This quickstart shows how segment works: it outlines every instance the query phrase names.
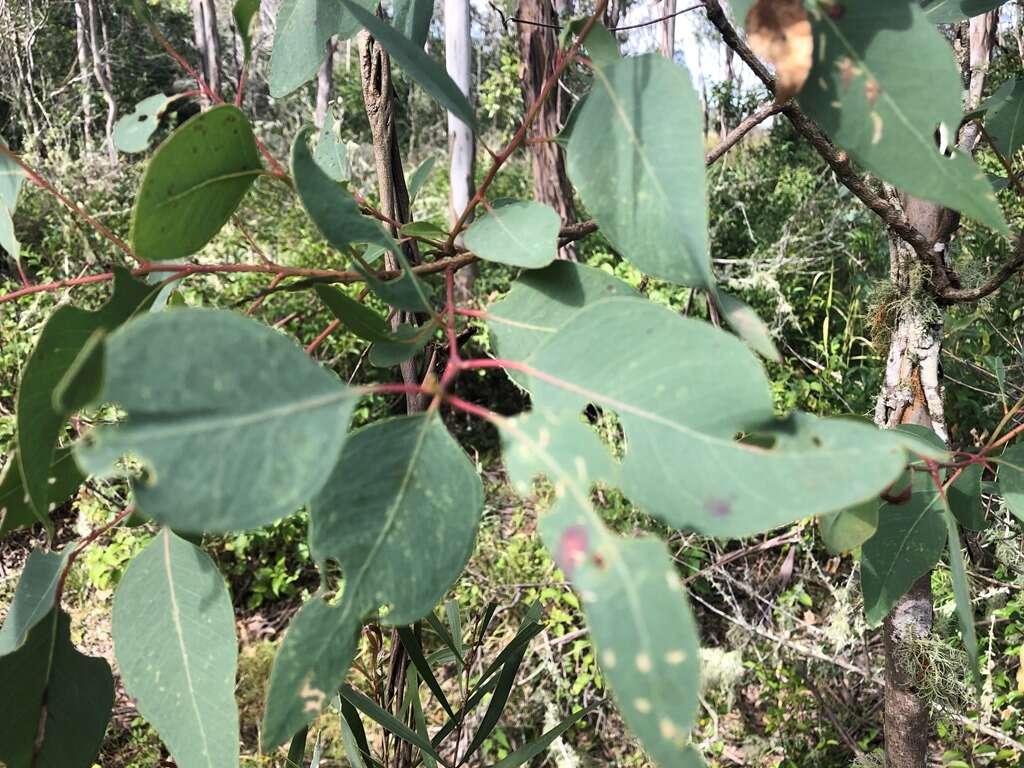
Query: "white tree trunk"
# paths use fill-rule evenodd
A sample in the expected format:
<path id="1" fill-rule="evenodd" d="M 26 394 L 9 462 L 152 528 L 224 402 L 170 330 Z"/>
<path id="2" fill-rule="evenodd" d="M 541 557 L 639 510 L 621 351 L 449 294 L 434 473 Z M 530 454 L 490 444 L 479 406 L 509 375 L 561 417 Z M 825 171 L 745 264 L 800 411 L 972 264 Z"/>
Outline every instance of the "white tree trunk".
<path id="1" fill-rule="evenodd" d="M 107 118 L 105 126 L 106 140 L 108 155 L 111 164 L 115 164 L 117 159 L 116 149 L 113 140 L 113 129 L 116 118 L 117 106 L 109 75 L 109 63 L 104 62 L 104 55 L 109 56 L 109 52 L 101 49 L 97 32 L 97 19 L 99 14 L 94 0 L 88 0 L 89 24 L 89 44 L 92 62 L 93 73 L 107 103 Z"/>
<path id="2" fill-rule="evenodd" d="M 75 0 L 76 40 L 77 59 L 79 70 L 82 110 L 83 144 L 83 152 L 88 154 L 91 145 L 92 127 L 92 104 L 90 90 L 91 78 L 89 39 L 89 16 L 88 7 L 85 0 Z"/>
<path id="3" fill-rule="evenodd" d="M 475 145 L 473 133 L 467 125 L 449 112 L 447 117 L 448 132 L 450 184 L 449 219 L 453 226 L 474 194 L 474 175 Z M 444 7 L 445 33 L 445 56 L 447 72 L 463 94 L 470 98 L 471 84 L 470 0 L 445 0 Z M 474 275 L 468 267 L 459 273 L 459 292 L 464 297 L 470 294 Z"/>
<path id="4" fill-rule="evenodd" d="M 660 33 L 660 48 L 662 55 L 670 60 L 674 60 L 675 48 L 675 36 L 676 16 L 671 16 L 662 22 Z M 664 11 L 663 15 L 675 14 L 676 8 L 676 0 L 666 0 L 663 7 Z"/>
<path id="5" fill-rule="evenodd" d="M 336 47 L 336 41 L 332 38 L 327 43 L 324 61 L 318 72 L 314 120 L 317 130 L 323 126 L 329 104 L 333 96 L 333 85 L 334 55 Z"/>

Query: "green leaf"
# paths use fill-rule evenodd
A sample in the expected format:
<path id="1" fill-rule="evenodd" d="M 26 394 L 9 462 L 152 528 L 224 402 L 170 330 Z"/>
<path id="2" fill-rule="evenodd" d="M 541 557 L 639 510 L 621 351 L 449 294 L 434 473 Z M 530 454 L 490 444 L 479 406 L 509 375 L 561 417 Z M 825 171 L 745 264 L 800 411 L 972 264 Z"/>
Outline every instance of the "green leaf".
<path id="1" fill-rule="evenodd" d="M 916 580 L 927 573 L 939 562 L 946 539 L 946 528 L 941 515 L 941 495 L 937 493 L 931 477 L 925 472 L 912 472 L 909 480 L 905 476 L 890 493 L 897 498 L 912 483 L 910 499 L 901 504 L 885 503 L 880 506 L 877 532 L 862 546 L 861 579 L 867 621 L 872 625 L 878 625 L 894 606 L 897 600 L 909 590 Z"/>
<path id="2" fill-rule="evenodd" d="M 523 746 L 491 766 L 491 768 L 518 768 L 544 753 L 554 741 L 560 737 L 574 725 L 597 708 L 601 702 L 597 702 L 589 706 L 581 709 L 567 717 L 536 739 Z"/>
<path id="3" fill-rule="evenodd" d="M 907 463 L 908 436 L 880 431 L 870 424 L 846 419 L 821 419 L 798 412 L 783 420 L 776 419 L 769 384 L 761 365 L 740 340 L 701 321 L 680 316 L 671 310 L 633 298 L 610 298 L 583 307 L 526 358 L 534 407 L 561 421 L 577 416 L 589 402 L 618 414 L 625 433 L 626 455 L 609 482 L 617 482 L 632 502 L 674 527 L 695 529 L 709 535 L 733 537 L 752 535 L 803 517 L 845 509 L 872 498 L 897 479 Z M 760 435 L 769 447 L 735 439 L 737 434 Z M 617 343 L 593 354 L 593 339 L 615 339 Z"/>
<path id="4" fill-rule="evenodd" d="M 435 327 L 432 321 L 424 327 L 403 326 L 393 332 L 385 319 L 367 306 L 353 299 L 341 290 L 332 286 L 318 285 L 316 291 L 320 299 L 336 318 L 349 330 L 360 338 L 372 342 L 371 363 L 384 367 L 395 365 L 413 356 L 429 341 Z"/>
<path id="5" fill-rule="evenodd" d="M 1006 235 L 1009 231 L 986 175 L 968 155 L 955 150 L 951 158 L 943 155 L 934 136 L 940 125 L 947 144 L 955 144 L 955 133 L 961 119 L 961 84 L 959 72 L 948 42 L 916 3 L 885 0 L 866 0 L 844 4 L 843 14 L 818 13 L 813 19 L 815 50 L 813 67 L 799 98 L 800 104 L 831 138 L 869 171 L 909 194 L 953 208 Z"/>
<path id="6" fill-rule="evenodd" d="M 238 713 L 234 697 L 237 651 L 232 604 L 223 579 L 212 559 L 201 550 L 164 528 L 130 563 L 115 593 L 112 631 L 117 661 L 127 693 L 135 699 L 139 713 L 156 729 L 180 768 L 228 768 L 239 765 L 239 734 Z"/>
<path id="7" fill-rule="evenodd" d="M 987 109 L 984 120 L 985 129 L 992 138 L 999 152 L 1006 158 L 1011 159 L 1024 143 L 1024 79 L 1014 79 L 1003 83 L 986 104 Z"/>
<path id="8" fill-rule="evenodd" d="M 966 528 L 976 531 L 984 530 L 987 526 L 987 522 L 981 496 L 982 492 L 982 464 L 973 464 L 964 468 L 948 490 L 948 504 L 957 521 Z"/>
<path id="9" fill-rule="evenodd" d="M 465 663 L 461 641 L 457 644 L 449 631 L 432 611 L 424 617 L 434 631 L 455 657 L 460 670 L 464 667 Z"/>
<path id="10" fill-rule="evenodd" d="M 957 522 L 947 502 L 943 500 L 942 516 L 945 523 L 947 536 L 947 548 L 949 553 L 951 574 L 957 612 L 960 624 L 962 641 L 966 650 L 974 679 L 980 690 L 981 681 L 974 613 L 966 570 L 962 552 Z"/>
<path id="11" fill-rule="evenodd" d="M 345 752 L 353 768 L 367 768 L 364 758 L 371 759 L 368 743 L 358 712 L 352 704 L 339 696 L 336 701 L 340 711 L 340 725 Z"/>
<path id="12" fill-rule="evenodd" d="M 363 618 L 387 604 L 388 610 L 379 621 L 392 626 L 409 625 L 429 613 L 462 571 L 472 550 L 482 507 L 482 485 L 475 469 L 434 412 L 380 421 L 352 433 L 327 483 L 310 504 L 310 550 L 316 562 L 336 561 L 346 576 L 341 602 L 331 605 L 319 597 L 304 606 L 290 627 L 273 666 L 263 731 L 264 747 L 279 744 L 319 712 L 328 696 L 343 680 L 355 649 L 355 637 Z"/>
<path id="13" fill-rule="evenodd" d="M 55 604 L 56 588 L 73 547 L 69 545 L 61 552 L 46 552 L 34 548 L 24 566 L 0 633 L 0 656 L 10 653 L 23 644 L 32 628 L 52 612 Z"/>
<path id="14" fill-rule="evenodd" d="M 20 256 L 20 245 L 15 236 L 13 220 L 13 214 L 16 207 L 20 189 L 24 179 L 24 172 L 19 165 L 4 153 L 0 151 L 0 247 L 8 253 L 13 260 L 17 261 Z M 6 142 L 0 137 L 0 148 L 7 150 Z"/>
<path id="15" fill-rule="evenodd" d="M 443 229 L 439 226 L 429 221 L 416 221 L 403 225 L 400 229 L 400 233 L 405 236 L 410 237 L 422 237 L 443 240 L 448 237 L 448 232 Z"/>
<path id="16" fill-rule="evenodd" d="M 955 23 L 990 11 L 1004 4 L 1006 0 L 922 0 L 921 4 L 930 22 L 936 24 Z"/>
<path id="17" fill-rule="evenodd" d="M 345 11 L 336 0 L 283 0 L 276 18 L 274 42 L 270 65 L 269 85 L 271 97 L 280 98 L 289 94 L 313 78 L 324 60 L 327 40 L 333 36 L 343 41 L 352 37 L 361 29 L 358 21 Z M 365 8 L 376 7 L 376 0 L 360 0 Z"/>
<path id="18" fill-rule="evenodd" d="M 352 0 L 340 0 L 341 5 L 351 13 L 355 18 L 390 55 L 393 60 L 418 84 L 442 106 L 471 128 L 475 128 L 476 123 L 472 107 L 465 96 L 440 65 L 424 51 L 422 46 L 406 37 L 366 8 Z"/>
<path id="19" fill-rule="evenodd" d="M 781 357 L 774 343 L 770 329 L 758 315 L 755 310 L 739 299 L 722 291 L 717 291 L 715 297 L 728 324 L 752 349 L 773 362 L 781 362 Z"/>
<path id="20" fill-rule="evenodd" d="M 627 540 L 614 535 L 603 525 L 590 502 L 590 488 L 601 471 L 601 454 L 611 461 L 593 432 L 579 421 L 553 425 L 535 413 L 499 422 L 506 456 L 515 455 L 508 472 L 517 489 L 527 486 L 538 473 L 546 475 L 555 488 L 555 507 L 539 521 L 544 543 L 580 595 L 600 664 L 629 729 L 639 738 L 645 750 L 659 765 L 686 768 L 703 764 L 695 751 L 687 745 L 698 705 L 699 685 L 699 656 L 696 629 L 683 589 L 664 544 L 652 538 Z"/>
<path id="21" fill-rule="evenodd" d="M 28 499 L 20 471 L 16 452 L 13 452 L 0 476 L 0 538 L 13 530 L 30 526 L 41 522 L 48 525 L 48 516 L 41 518 L 36 513 Z M 49 504 L 59 505 L 75 494 L 83 481 L 84 477 L 75 462 L 70 448 L 58 448 L 54 455 L 54 459 L 47 477 Z M 49 484 L 49 478 L 53 478 L 53 483 Z"/>
<path id="22" fill-rule="evenodd" d="M 423 186 L 428 179 L 434 167 L 436 160 L 436 155 L 430 155 L 422 162 L 417 166 L 408 179 L 407 184 L 411 205 L 415 202 Z"/>
<path id="23" fill-rule="evenodd" d="M 398 250 L 397 244 L 377 220 L 362 214 L 356 201 L 343 185 L 335 181 L 317 164 L 309 150 L 308 139 L 314 128 L 307 125 L 296 136 L 292 144 L 291 159 L 292 174 L 300 199 L 309 216 L 328 242 L 335 248 L 343 252 L 356 243 L 366 243 L 379 245 L 393 252 Z"/>
<path id="24" fill-rule="evenodd" d="M 819 517 L 819 521 L 822 538 L 829 550 L 834 553 L 844 553 L 857 548 L 873 536 L 878 527 L 879 513 L 879 499 L 871 499 L 855 507 Z"/>
<path id="25" fill-rule="evenodd" d="M 144 315 L 108 337 L 106 379 L 99 401 L 118 403 L 128 414 L 123 423 L 95 428 L 75 449 L 80 466 L 93 475 L 114 475 L 118 458 L 130 454 L 141 460 L 149 472 L 134 488 L 137 505 L 147 516 L 184 532 L 225 531 L 259 527 L 296 511 L 322 487 L 339 456 L 357 392 L 343 386 L 333 374 L 317 365 L 291 340 L 249 318 L 223 310 L 185 309 Z M 189 354 L 169 354 L 184 347 Z"/>
<path id="26" fill-rule="evenodd" d="M 70 641 L 70 620 L 66 613 L 54 608 L 28 632 L 23 643 L 15 650 L 0 657 L 0 689 L 12 695 L 0 724 L 0 762 L 11 768 L 91 768 L 102 742 L 113 704 L 113 678 L 107 662 L 101 658 L 87 657 L 77 651 Z"/>
<path id="27" fill-rule="evenodd" d="M 507 660 L 502 667 L 489 703 L 472 739 L 466 749 L 465 755 L 472 755 L 479 749 L 496 726 L 506 706 L 527 649 L 525 645 Z"/>
<path id="28" fill-rule="evenodd" d="M 254 29 L 258 21 L 258 16 L 260 0 L 236 0 L 232 9 L 232 13 L 236 29 L 242 40 L 245 62 L 250 61 L 252 56 L 252 40 Z"/>
<path id="29" fill-rule="evenodd" d="M 1024 522 L 1024 443 L 1016 443 L 1005 450 L 1003 454 L 997 458 L 998 466 L 997 483 L 998 491 L 1003 497 L 1007 507 L 1018 519 Z"/>
<path id="30" fill-rule="evenodd" d="M 350 703 L 384 728 L 390 733 L 419 748 L 424 754 L 439 762 L 444 763 L 443 759 L 436 752 L 430 742 L 386 710 L 377 705 L 373 700 L 346 684 L 341 687 L 340 696 Z"/>
<path id="31" fill-rule="evenodd" d="M 163 261 L 186 257 L 198 251 L 214 237 L 235 211 L 254 180 L 263 170 L 251 126 L 245 115 L 233 105 L 218 105 L 192 118 L 175 130 L 153 155 L 143 177 L 133 211 L 131 240 L 134 251 L 142 260 Z"/>
<path id="32" fill-rule="evenodd" d="M 395 308 L 412 312 L 421 312 L 436 316 L 431 301 L 431 288 L 415 276 L 402 249 L 395 249 L 393 253 L 398 263 L 400 275 L 386 280 L 380 278 L 357 262 L 353 266 L 364 278 L 366 283 L 381 300 Z"/>
<path id="33" fill-rule="evenodd" d="M 50 504 L 57 502 L 49 483 L 55 448 L 73 408 L 55 402 L 54 394 L 67 374 L 80 363 L 79 357 L 90 339 L 97 332 L 109 332 L 149 305 L 160 288 L 135 281 L 127 270 L 116 268 L 111 298 L 99 309 L 94 312 L 67 305 L 58 308 L 48 320 L 25 366 L 17 394 L 17 446 L 24 489 L 37 516 L 45 520 Z M 84 372 L 80 369 L 76 386 L 79 390 L 79 399 L 90 400 L 97 394 L 101 381 L 102 359 L 90 356 L 91 365 Z"/>
<path id="34" fill-rule="evenodd" d="M 393 25 L 401 34 L 415 45 L 422 49 L 426 42 L 428 36 L 434 8 L 433 0 L 396 0 L 394 4 L 394 14 Z"/>
<path id="35" fill-rule="evenodd" d="M 561 224 L 558 214 L 550 207 L 537 202 L 510 202 L 504 205 L 496 206 L 477 219 L 464 234 L 465 247 L 487 261 L 534 269 L 543 267 L 554 261 L 557 255 L 559 231 Z"/>
<path id="36" fill-rule="evenodd" d="M 511 290 L 505 297 L 488 308 L 488 324 L 493 342 L 499 357 L 514 360 L 523 360 L 584 308 L 601 299 L 617 296 L 640 298 L 639 294 L 625 282 L 600 269 L 565 261 L 558 261 L 543 269 L 524 273 L 514 282 Z M 519 371 L 508 371 L 510 377 L 524 388 L 528 388 L 529 376 Z"/>
<path id="37" fill-rule="evenodd" d="M 408 683 L 407 688 L 407 699 L 411 704 L 416 733 L 425 741 L 429 742 L 429 732 L 427 726 L 422 704 L 420 700 L 417 670 L 411 667 L 407 674 Z M 424 763 L 427 768 L 436 768 L 438 762 L 428 755 L 424 754 Z"/>
<path id="38" fill-rule="evenodd" d="M 336 182 L 341 182 L 348 179 L 350 174 L 347 146 L 337 135 L 335 131 L 335 115 L 333 107 L 328 107 L 313 154 L 314 161 L 329 179 Z"/>
<path id="39" fill-rule="evenodd" d="M 575 107 L 567 148 L 567 170 L 587 209 L 591 212 L 612 246 L 642 271 L 654 277 L 697 287 L 713 286 L 707 234 L 707 205 L 705 200 L 702 112 L 686 70 L 661 56 L 651 54 L 623 59 L 594 69 L 594 84 L 586 99 Z"/>
<path id="40" fill-rule="evenodd" d="M 172 99 L 161 92 L 138 102 L 131 113 L 123 115 L 115 124 L 112 136 L 115 146 L 121 151 L 127 153 L 136 153 L 144 151 L 149 147 L 150 138 L 159 125 L 161 116 Z"/>
<path id="41" fill-rule="evenodd" d="M 435 677 L 431 668 L 424 655 L 422 647 L 414 632 L 407 627 L 399 627 L 397 630 L 402 644 L 423 680 L 434 695 L 441 706 L 450 717 L 454 718 L 455 714 L 451 707 L 446 695 Z"/>
<path id="42" fill-rule="evenodd" d="M 750 9 L 756 0 L 728 0 L 728 3 L 733 13 L 734 19 L 741 28 L 745 26 L 746 19 Z"/>
<path id="43" fill-rule="evenodd" d="M 289 748 L 287 758 L 287 763 L 288 768 L 304 768 L 304 759 L 306 742 L 308 735 L 308 727 L 303 727 L 292 737 Z"/>

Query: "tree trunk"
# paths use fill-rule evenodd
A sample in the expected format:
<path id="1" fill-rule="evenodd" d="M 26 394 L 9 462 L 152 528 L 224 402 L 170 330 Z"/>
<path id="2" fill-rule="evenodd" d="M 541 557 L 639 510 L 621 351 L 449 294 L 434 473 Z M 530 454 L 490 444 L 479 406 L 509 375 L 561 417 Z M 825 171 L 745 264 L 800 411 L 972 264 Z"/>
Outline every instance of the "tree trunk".
<path id="1" fill-rule="evenodd" d="M 359 36 L 359 45 L 363 98 L 371 128 L 381 210 L 386 216 L 400 223 L 410 222 L 410 206 L 394 119 L 395 94 L 392 86 L 390 60 L 386 51 L 364 30 Z M 419 384 L 415 358 L 401 364 L 402 380 L 408 384 Z M 410 413 L 422 411 L 426 405 L 424 395 L 409 393 L 407 397 L 407 409 Z M 409 241 L 401 246 L 410 264 L 416 264 L 421 260 L 413 242 Z M 391 254 L 384 254 L 388 269 L 397 269 L 400 265 Z M 408 313 L 396 312 L 393 319 L 394 327 L 409 318 Z M 397 235 L 397 228 L 391 227 L 392 234 Z"/>
<path id="2" fill-rule="evenodd" d="M 333 96 L 333 82 L 334 54 L 336 46 L 336 41 L 332 38 L 326 43 L 326 52 L 324 60 L 318 72 L 314 120 L 317 130 L 323 126 L 329 104 Z"/>
<path id="3" fill-rule="evenodd" d="M 219 93 L 220 89 L 219 44 L 219 37 L 214 0 L 192 0 L 193 27 L 195 44 L 200 60 L 200 72 L 209 89 L 214 93 Z"/>
<path id="4" fill-rule="evenodd" d="M 92 127 L 92 105 L 90 89 L 91 79 L 89 36 L 89 20 L 88 7 L 85 0 L 75 0 L 76 38 L 76 46 L 81 94 L 83 141 L 83 154 L 88 154 L 91 145 Z"/>
<path id="5" fill-rule="evenodd" d="M 875 423 L 889 429 L 901 424 L 915 424 L 932 429 L 945 444 L 950 440 L 944 414 L 940 356 L 944 333 L 942 313 L 931 301 L 927 280 L 914 278 L 916 255 L 907 244 L 892 235 L 890 239 L 890 280 L 901 299 L 910 298 L 893 329 L 883 387 L 876 405 Z M 912 635 L 924 636 L 932 630 L 932 597 L 929 573 L 921 577 L 906 595 L 899 599 L 884 623 L 885 675 L 884 723 L 886 768 L 923 768 L 927 765 L 930 728 L 927 701 L 917 693 L 913 682 L 896 667 L 895 652 L 901 641 Z M 975 108 L 982 97 L 998 17 L 993 12 L 970 20 L 970 41 L 967 110 Z M 911 225 L 924 234 L 939 252 L 945 252 L 956 214 L 936 204 L 901 195 L 899 201 Z M 958 150 L 971 153 L 977 140 L 977 128 L 972 123 L 959 133 Z"/>
<path id="6" fill-rule="evenodd" d="M 527 23 L 519 24 L 519 47 L 522 64 L 520 73 L 524 103 L 527 109 L 537 100 L 543 84 L 555 67 L 558 50 L 556 30 L 535 24 L 557 25 L 558 19 L 550 0 L 519 0 L 516 15 Z M 534 198 L 557 211 L 564 227 L 577 221 L 571 186 L 566 173 L 563 151 L 554 141 L 539 141 L 531 144 Z M 565 111 L 564 92 L 560 88 L 546 100 L 533 125 L 533 135 L 540 139 L 552 139 L 560 130 Z M 575 244 L 569 243 L 560 250 L 559 258 L 577 261 Z"/>
<path id="7" fill-rule="evenodd" d="M 475 142 L 472 130 L 449 111 L 447 116 L 448 134 L 450 191 L 449 202 L 449 222 L 453 227 L 467 206 L 474 193 L 475 157 Z M 445 0 L 444 9 L 445 33 L 445 58 L 447 72 L 459 89 L 468 99 L 471 91 L 471 70 L 470 9 L 469 0 Z M 476 264 L 457 272 L 456 287 L 459 301 L 463 301 L 470 296 L 477 271 Z"/>
<path id="8" fill-rule="evenodd" d="M 676 20 L 675 16 L 670 16 L 662 22 L 660 33 L 660 50 L 663 56 L 670 60 L 674 60 L 675 50 L 675 34 Z M 674 14 L 676 10 L 676 0 L 667 0 L 664 4 L 664 15 Z"/>
<path id="9" fill-rule="evenodd" d="M 104 56 L 109 56 L 109 51 L 100 48 L 97 32 L 97 20 L 99 13 L 94 0 L 88 0 L 89 23 L 89 45 L 91 54 L 93 73 L 100 88 L 107 106 L 107 118 L 105 126 L 106 142 L 110 163 L 115 165 L 117 158 L 116 149 L 113 140 L 113 128 L 116 120 L 117 106 L 109 75 L 109 64 L 103 60 Z"/>

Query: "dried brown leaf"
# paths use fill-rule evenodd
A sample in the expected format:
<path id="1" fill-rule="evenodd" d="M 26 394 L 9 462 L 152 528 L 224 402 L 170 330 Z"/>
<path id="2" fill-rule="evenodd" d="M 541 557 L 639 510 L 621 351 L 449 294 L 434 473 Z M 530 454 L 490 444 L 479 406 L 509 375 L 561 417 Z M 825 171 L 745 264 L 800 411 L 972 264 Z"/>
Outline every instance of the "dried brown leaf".
<path id="1" fill-rule="evenodd" d="M 813 42 L 811 25 L 802 0 L 756 0 L 747 17 L 746 27 L 751 48 L 774 67 L 776 74 L 776 100 L 781 103 L 796 95 L 804 85 L 812 66 Z"/>

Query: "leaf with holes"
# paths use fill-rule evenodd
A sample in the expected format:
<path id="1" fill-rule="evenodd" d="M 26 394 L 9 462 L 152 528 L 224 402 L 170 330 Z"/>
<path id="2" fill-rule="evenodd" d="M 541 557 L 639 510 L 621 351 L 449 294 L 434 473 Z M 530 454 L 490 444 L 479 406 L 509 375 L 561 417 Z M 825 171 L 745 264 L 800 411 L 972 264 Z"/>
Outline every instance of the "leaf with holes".
<path id="1" fill-rule="evenodd" d="M 814 21 L 814 64 L 807 83 L 797 99 L 806 111 L 836 143 L 848 151 L 866 169 L 909 194 L 953 208 L 1006 235 L 1009 231 L 984 172 L 967 155 L 954 149 L 952 158 L 942 152 L 954 143 L 961 116 L 961 80 L 951 47 L 917 3 L 886 0 L 864 0 L 844 3 L 842 13 L 819 12 Z M 940 132 L 942 148 L 935 137 Z"/>
<path id="2" fill-rule="evenodd" d="M 553 509 L 541 518 L 539 525 L 545 545 L 580 595 L 601 668 L 610 685 L 627 725 L 659 765 L 686 768 L 702 766 L 699 755 L 687 744 L 699 702 L 699 653 L 696 627 L 675 569 L 664 544 L 652 538 L 626 540 L 609 532 L 589 502 L 591 484 L 607 472 L 612 460 L 594 433 L 578 419 L 560 420 L 536 411 L 525 416 L 499 422 L 510 478 L 518 491 L 528 488 L 536 475 L 545 475 L 555 489 L 556 500 Z"/>
<path id="3" fill-rule="evenodd" d="M 229 768 L 239 764 L 239 735 L 238 712 L 234 697 L 237 653 L 232 604 L 223 579 L 212 559 L 201 550 L 164 528 L 130 563 L 115 593 L 112 630 L 116 657 L 127 693 L 135 700 L 139 713 L 156 729 L 180 768 Z"/>
<path id="4" fill-rule="evenodd" d="M 799 412 L 777 420 L 765 371 L 741 341 L 703 322 L 684 317 L 648 301 L 611 297 L 583 307 L 520 362 L 525 364 L 535 408 L 568 417 L 578 415 L 589 402 L 617 414 L 625 434 L 626 453 L 621 465 L 621 489 L 635 504 L 674 527 L 693 528 L 709 535 L 734 537 L 752 535 L 804 517 L 845 509 L 875 496 L 898 478 L 908 460 L 908 447 L 921 448 L 912 436 L 883 432 L 868 424 L 848 419 L 821 419 Z M 594 355 L 592 346 L 594 338 L 615 338 L 617 343 Z M 505 314 L 505 318 L 529 323 L 533 318 Z M 760 436 L 760 441 L 737 440 L 738 434 Z"/>
<path id="5" fill-rule="evenodd" d="M 465 247 L 487 261 L 534 269 L 543 267 L 551 263 L 557 255 L 560 220 L 557 213 L 551 207 L 535 202 L 509 202 L 503 205 L 496 205 L 475 221 L 464 234 Z"/>
<path id="6" fill-rule="evenodd" d="M 660 56 L 649 54 L 595 67 L 592 91 L 573 110 L 566 152 L 567 170 L 587 209 L 591 212 L 611 245 L 642 271 L 654 277 L 697 287 L 709 287 L 714 284 L 709 255 L 701 109 L 686 70 Z"/>
<path id="7" fill-rule="evenodd" d="M 214 237 L 235 211 L 254 180 L 263 170 L 251 125 L 245 115 L 233 105 L 218 105 L 190 119 L 172 133 L 155 152 L 142 179 L 132 215 L 131 242 L 135 252 L 142 260 L 161 261 L 186 257 L 198 251 Z"/>
<path id="8" fill-rule="evenodd" d="M 142 100 L 135 105 L 132 112 L 121 117 L 115 124 L 112 137 L 115 145 L 120 151 L 127 153 L 136 153 L 145 151 L 149 146 L 150 138 L 159 126 L 160 118 L 167 106 L 172 100 L 166 95 L 159 93 Z"/>
<path id="9" fill-rule="evenodd" d="M 96 759 L 111 713 L 114 695 L 114 685 L 110 667 L 104 659 L 84 656 L 72 645 L 70 637 L 70 620 L 67 614 L 52 607 L 27 633 L 18 648 L 0 656 L 0 690 L 16 693 L 17 705 L 6 710 L 0 721 L 0 762 L 11 768 L 90 768 Z"/>
<path id="10" fill-rule="evenodd" d="M 97 427 L 75 448 L 79 464 L 92 475 L 117 475 L 117 461 L 126 454 L 139 458 L 147 472 L 134 488 L 136 503 L 146 516 L 185 532 L 226 531 L 259 527 L 298 510 L 323 486 L 339 456 L 357 393 L 341 384 L 334 374 L 318 366 L 293 341 L 247 317 L 221 310 L 183 309 L 139 317 L 107 339 L 105 383 L 98 401 L 118 404 L 128 414 L 122 423 Z M 184 345 L 189 354 L 168 354 Z"/>
<path id="11" fill-rule="evenodd" d="M 69 415 L 97 396 L 101 383 L 103 362 L 102 354 L 87 354 L 96 337 L 108 333 L 148 306 L 159 292 L 159 287 L 136 281 L 127 270 L 118 267 L 115 272 L 113 292 L 110 299 L 95 312 L 67 305 L 58 308 L 47 321 L 25 366 L 17 394 L 17 447 L 24 490 L 38 518 L 46 521 L 50 505 L 57 502 L 51 478 L 60 477 L 51 473 L 55 450 Z M 76 374 L 77 401 L 61 402 L 55 395 L 70 372 Z"/>
<path id="12" fill-rule="evenodd" d="M 897 600 L 907 592 L 916 580 L 930 571 L 940 559 L 946 540 L 946 528 L 942 516 L 941 496 L 937 493 L 931 477 L 926 472 L 912 472 L 912 479 L 904 476 L 890 493 L 896 497 L 910 489 L 909 499 L 902 503 L 886 503 L 880 506 L 877 532 L 862 546 L 861 579 L 866 618 L 871 625 L 878 625 L 894 606 Z"/>
<path id="13" fill-rule="evenodd" d="M 329 604 L 319 597 L 306 604 L 289 629 L 273 666 L 263 728 L 263 745 L 268 748 L 281 743 L 318 713 L 345 677 L 354 649 L 354 638 L 364 618 L 385 604 L 389 608 L 380 621 L 395 626 L 410 624 L 428 614 L 460 574 L 472 551 L 483 503 L 482 484 L 471 463 L 434 412 L 380 421 L 352 433 L 329 480 L 310 505 L 310 550 L 316 562 L 337 561 L 345 575 L 344 593 L 338 604 Z"/>

